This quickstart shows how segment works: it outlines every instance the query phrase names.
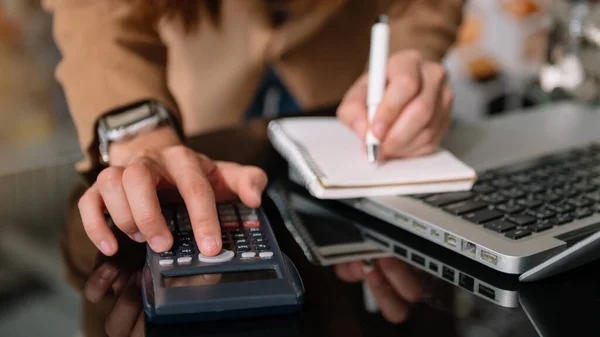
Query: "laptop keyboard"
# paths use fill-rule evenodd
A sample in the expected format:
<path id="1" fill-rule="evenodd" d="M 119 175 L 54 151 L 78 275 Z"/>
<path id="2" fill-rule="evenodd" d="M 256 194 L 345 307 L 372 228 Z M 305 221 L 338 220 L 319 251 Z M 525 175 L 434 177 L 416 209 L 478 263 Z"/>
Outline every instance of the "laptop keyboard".
<path id="1" fill-rule="evenodd" d="M 525 238 L 535 233 L 543 232 L 557 226 L 567 226 L 577 220 L 589 217 L 600 211 L 600 145 L 592 145 L 553 154 L 522 163 L 480 173 L 477 182 L 470 191 L 437 194 L 417 195 L 413 196 L 432 206 L 440 208 L 447 212 L 463 218 L 468 221 L 513 240 Z"/>

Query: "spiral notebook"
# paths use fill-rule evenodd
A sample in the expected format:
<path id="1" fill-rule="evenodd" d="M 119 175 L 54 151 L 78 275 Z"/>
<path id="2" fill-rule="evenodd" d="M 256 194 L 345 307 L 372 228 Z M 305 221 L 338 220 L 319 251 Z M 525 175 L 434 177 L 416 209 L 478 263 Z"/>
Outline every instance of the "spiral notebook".
<path id="1" fill-rule="evenodd" d="M 268 130 L 269 138 L 274 147 L 288 162 L 295 174 L 290 177 L 305 186 L 315 197 L 325 199 L 337 199 L 391 195 L 402 195 L 470 190 L 477 177 L 475 171 L 446 150 L 441 149 L 432 154 L 421 157 L 391 160 L 381 164 L 370 164 L 362 150 L 363 145 L 358 137 L 334 117 L 295 117 L 281 119 L 270 122 Z"/>

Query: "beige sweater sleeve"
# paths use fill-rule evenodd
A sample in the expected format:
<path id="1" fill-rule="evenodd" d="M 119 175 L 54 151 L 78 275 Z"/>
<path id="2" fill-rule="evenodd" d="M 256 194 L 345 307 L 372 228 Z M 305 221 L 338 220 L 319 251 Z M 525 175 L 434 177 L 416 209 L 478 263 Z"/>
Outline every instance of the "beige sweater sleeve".
<path id="1" fill-rule="evenodd" d="M 180 119 L 176 104 L 167 87 L 166 70 L 167 51 L 153 26 L 136 19 L 128 2 L 123 0 L 48 0 L 45 5 L 54 15 L 53 35 L 63 56 L 57 68 L 56 77 L 63 86 L 70 111 L 78 132 L 80 144 L 86 159 L 77 166 L 80 171 L 88 171 L 98 164 L 98 151 L 96 131 L 96 124 L 99 117 L 113 109 L 142 100 L 151 99 L 165 104 Z"/>
<path id="2" fill-rule="evenodd" d="M 433 61 L 440 61 L 455 40 L 462 18 L 464 0 L 379 0 L 379 13 L 387 13 L 390 17 L 390 29 L 391 33 L 390 52 L 406 49 L 415 49 L 421 52 L 424 58 Z"/>

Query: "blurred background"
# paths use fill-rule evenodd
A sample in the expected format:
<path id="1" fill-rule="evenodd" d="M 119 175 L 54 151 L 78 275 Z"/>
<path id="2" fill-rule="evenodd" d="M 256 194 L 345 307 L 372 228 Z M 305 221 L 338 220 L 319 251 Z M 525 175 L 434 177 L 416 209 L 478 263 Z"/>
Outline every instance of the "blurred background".
<path id="1" fill-rule="evenodd" d="M 52 18 L 43 9 L 44 1 L 28 0 L 0 0 L 0 304 L 0 336 L 78 336 L 78 295 L 64 283 L 58 242 L 65 215 L 66 201 L 72 188 L 79 180 L 72 166 L 81 157 L 76 136 L 60 86 L 54 81 L 53 72 L 60 55 L 52 40 L 51 26 Z M 557 100 L 570 99 L 597 105 L 598 99 L 599 60 L 600 32 L 600 13 L 595 1 L 531 0 L 470 0 L 465 7 L 465 17 L 457 42 L 444 60 L 451 76 L 451 82 L 456 94 L 455 117 L 460 120 L 475 120 L 508 113 L 526 107 L 548 104 Z M 39 322 L 32 326 L 29 321 Z"/>

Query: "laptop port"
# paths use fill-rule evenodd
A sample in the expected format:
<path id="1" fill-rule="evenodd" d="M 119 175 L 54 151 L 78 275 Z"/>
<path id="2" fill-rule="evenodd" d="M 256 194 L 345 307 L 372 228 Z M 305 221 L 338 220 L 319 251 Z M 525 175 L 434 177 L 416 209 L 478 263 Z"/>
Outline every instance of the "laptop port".
<path id="1" fill-rule="evenodd" d="M 443 266 L 442 269 L 442 277 L 453 283 L 454 283 L 455 279 L 455 271 L 445 266 Z"/>
<path id="2" fill-rule="evenodd" d="M 462 243 L 462 252 L 473 256 L 474 257 L 476 253 L 476 245 L 470 242 L 463 240 Z"/>
<path id="3" fill-rule="evenodd" d="M 495 300 L 495 290 L 481 284 L 479 284 L 478 287 L 478 293 L 484 296 L 493 300 Z"/>
<path id="4" fill-rule="evenodd" d="M 474 280 L 473 278 L 462 273 L 460 273 L 459 276 L 459 286 L 471 292 L 475 291 L 474 290 Z"/>
<path id="5" fill-rule="evenodd" d="M 427 232 L 427 226 L 417 221 L 413 221 L 413 225 L 412 226 L 416 231 L 423 232 L 423 233 Z"/>
<path id="6" fill-rule="evenodd" d="M 433 229 L 431 229 L 430 235 L 436 240 L 440 240 L 438 239 L 442 236 L 441 235 L 437 230 Z"/>
<path id="7" fill-rule="evenodd" d="M 430 262 L 429 265 L 429 269 L 434 272 L 437 273 L 439 271 L 439 267 L 436 263 L 432 262 Z"/>
<path id="8" fill-rule="evenodd" d="M 413 253 L 411 256 L 411 260 L 416 263 L 420 265 L 425 266 L 425 258 L 416 254 Z"/>
<path id="9" fill-rule="evenodd" d="M 407 257 L 407 250 L 404 248 L 398 246 L 394 246 L 394 253 L 398 255 L 403 257 Z"/>
<path id="10" fill-rule="evenodd" d="M 452 248 L 456 248 L 457 244 L 457 238 L 451 234 L 445 233 L 445 236 L 444 241 L 446 245 Z"/>
<path id="11" fill-rule="evenodd" d="M 492 264 L 495 265 L 497 265 L 498 261 L 498 256 L 489 252 L 485 251 L 486 250 L 481 250 L 480 256 L 482 260 Z"/>
<path id="12" fill-rule="evenodd" d="M 398 213 L 396 213 L 395 216 L 396 221 L 402 224 L 408 225 L 410 223 L 410 219 L 406 216 L 402 214 Z"/>

